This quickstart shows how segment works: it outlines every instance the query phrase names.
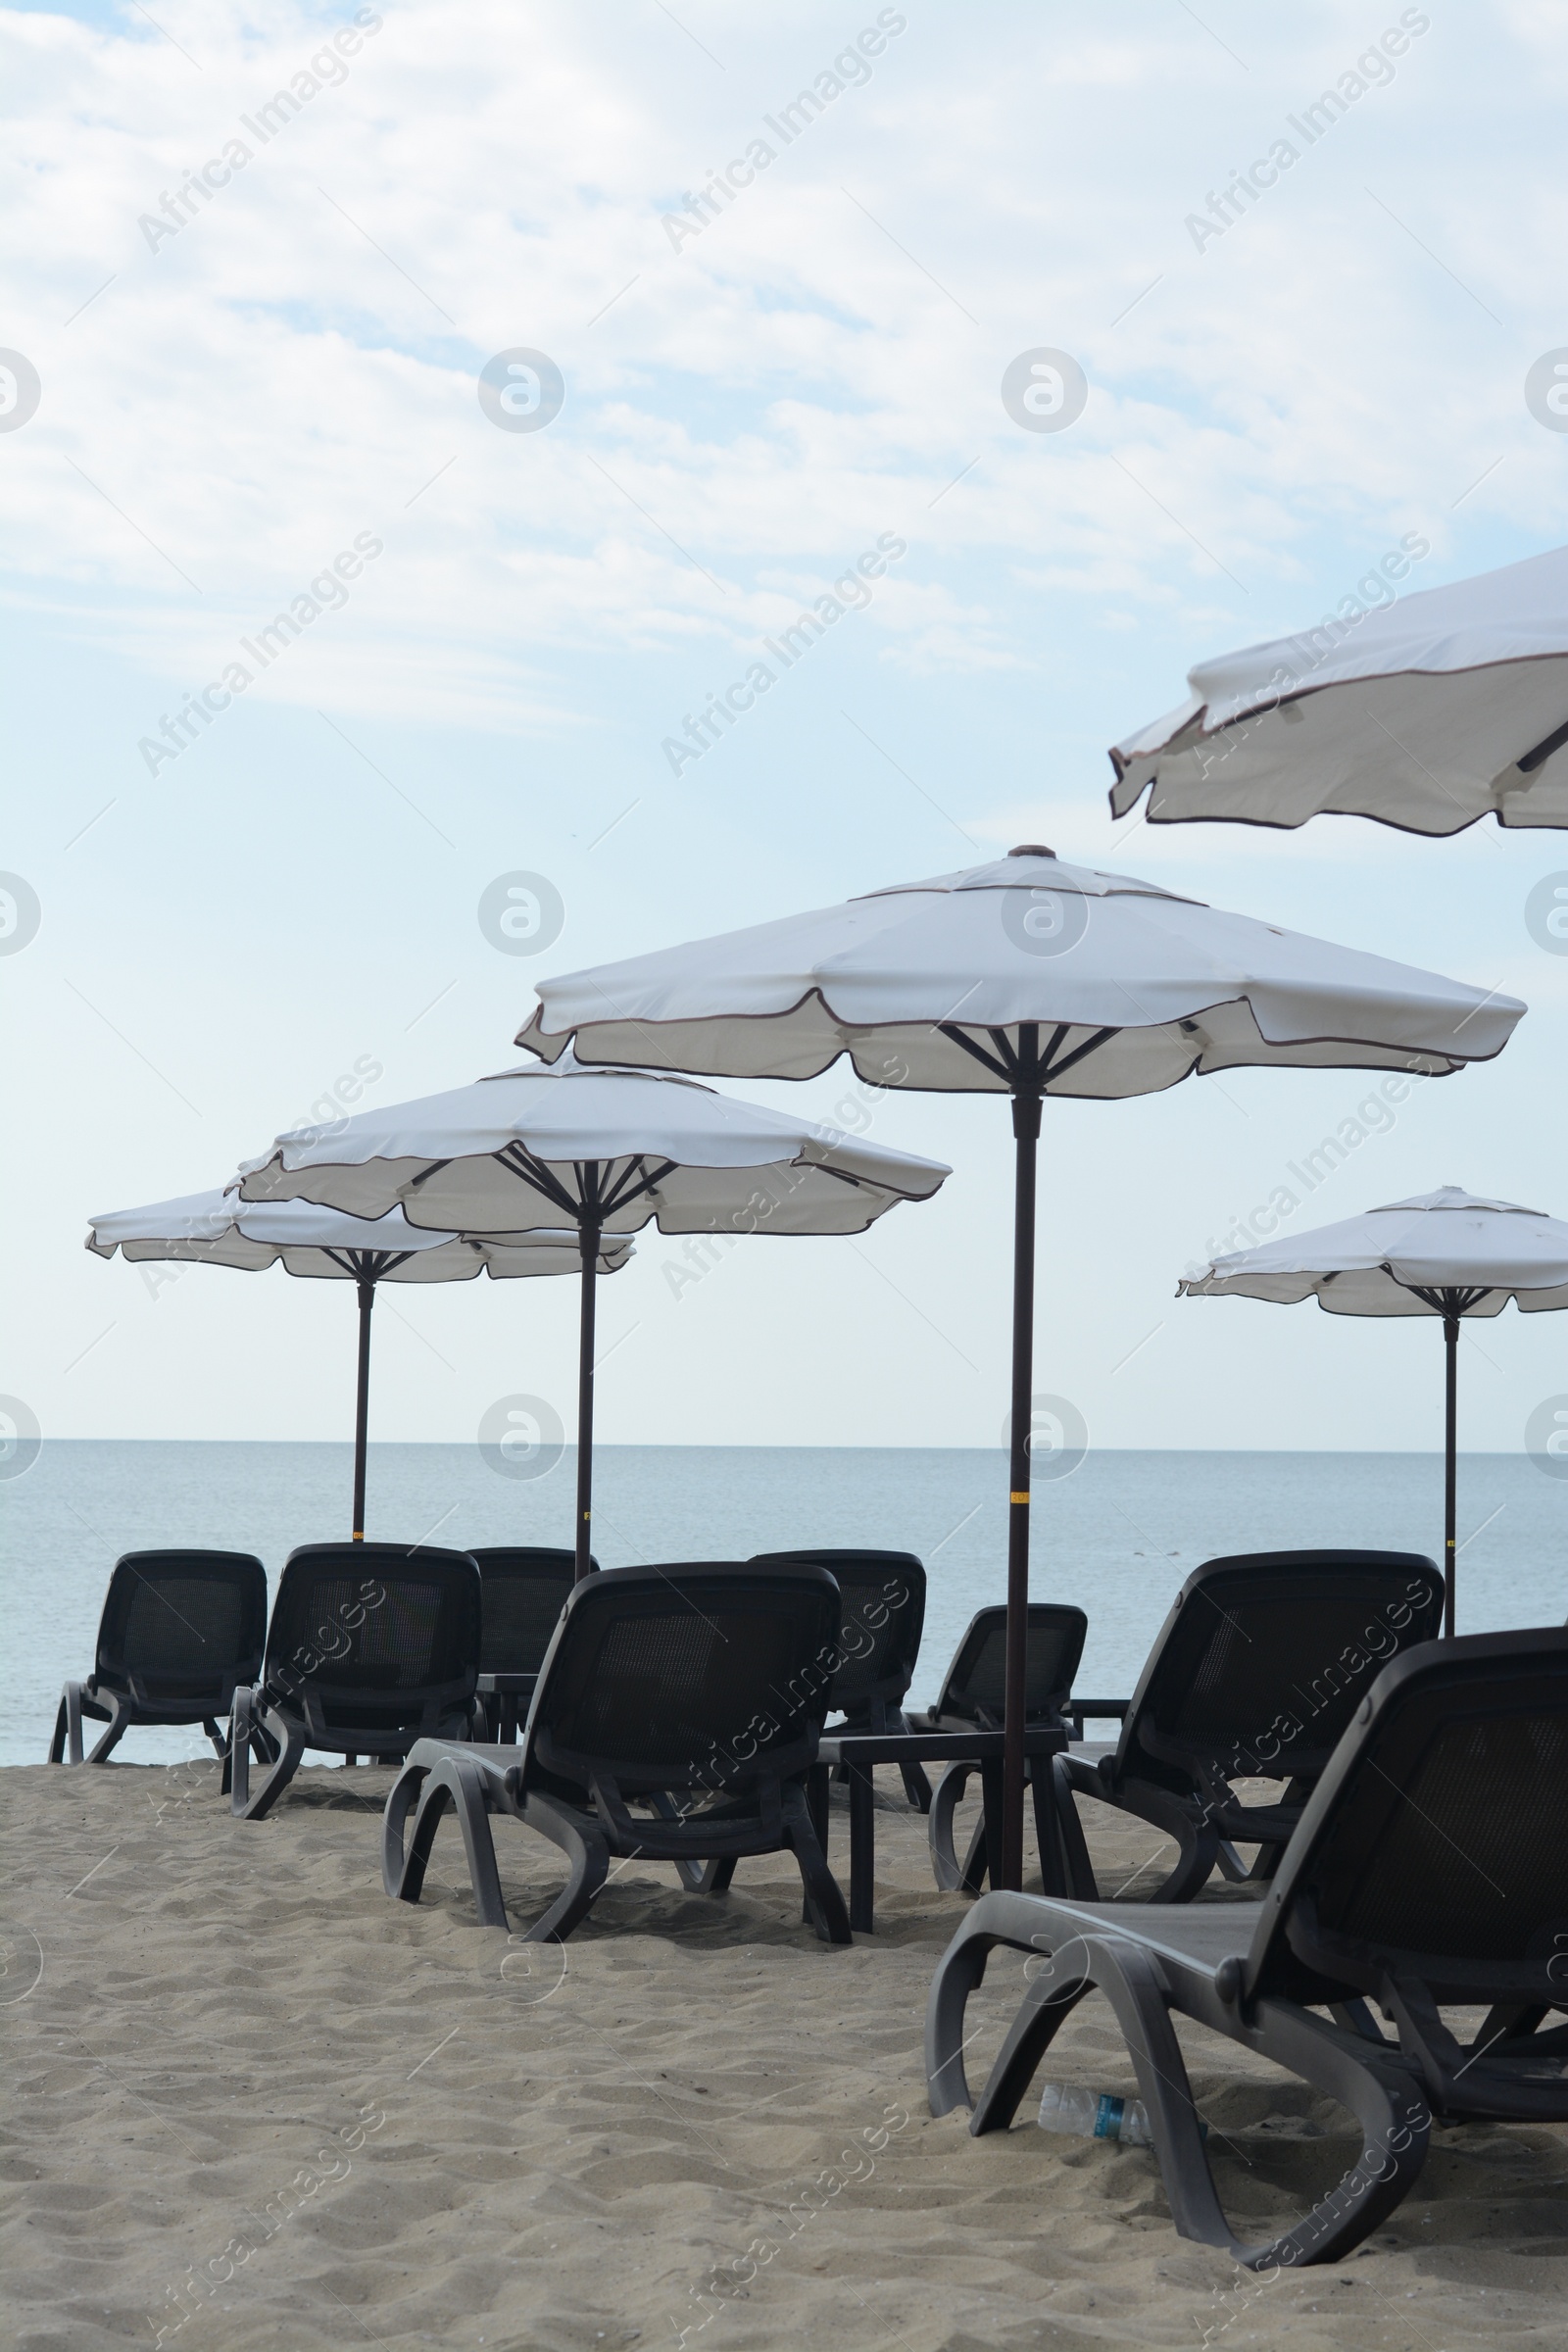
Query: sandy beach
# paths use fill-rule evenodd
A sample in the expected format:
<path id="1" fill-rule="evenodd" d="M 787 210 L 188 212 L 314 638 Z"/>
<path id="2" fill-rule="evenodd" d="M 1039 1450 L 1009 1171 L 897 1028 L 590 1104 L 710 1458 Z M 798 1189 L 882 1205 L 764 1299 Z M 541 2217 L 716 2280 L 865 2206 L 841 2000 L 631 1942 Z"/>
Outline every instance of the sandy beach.
<path id="1" fill-rule="evenodd" d="M 220 1801 L 213 1767 L 6 1772 L 8 2101 L 4 2343 L 20 2352 L 84 2352 L 130 2343 L 202 2347 L 493 2346 L 508 2352 L 594 2352 L 597 2346 L 834 2346 L 840 2352 L 967 2352 L 981 2346 L 1263 2344 L 1397 2352 L 1568 2342 L 1568 2131 L 1489 2127 L 1437 2131 L 1423 2180 L 1390 2225 L 1347 2263 L 1263 2284 L 1173 2232 L 1152 2154 L 1017 2128 L 982 2142 L 925 2111 L 919 2036 L 931 1968 L 964 1906 L 932 1886 L 921 1821 L 889 1793 L 879 1821 L 879 1932 L 834 1951 L 802 1930 L 793 1866 L 755 1860 L 722 1902 L 683 1894 L 667 1867 L 624 1866 L 564 1955 L 475 1927 L 456 1829 L 444 1827 L 423 1905 L 394 1906 L 379 1887 L 377 1832 L 385 1770 L 306 1770 L 270 1822 L 237 1825 Z M 1184 2035 L 1232 2214 L 1284 2216 L 1353 2158 L 1345 2117 L 1230 2046 Z M 1131 2092 L 1134 2078 L 1099 1999 L 1079 2010 L 1047 2065 L 1057 2080 Z M 557 1855 L 513 1825 L 497 1825 L 508 1905 L 524 1922 L 561 1881 Z M 1102 1886 L 1154 1877 L 1150 1832 L 1094 1809 L 1092 1843 Z M 1017 1968 L 996 1962 L 976 2014 L 982 2066 L 1013 2005 Z M 835 1811 L 834 1861 L 847 1864 L 847 1821 Z"/>

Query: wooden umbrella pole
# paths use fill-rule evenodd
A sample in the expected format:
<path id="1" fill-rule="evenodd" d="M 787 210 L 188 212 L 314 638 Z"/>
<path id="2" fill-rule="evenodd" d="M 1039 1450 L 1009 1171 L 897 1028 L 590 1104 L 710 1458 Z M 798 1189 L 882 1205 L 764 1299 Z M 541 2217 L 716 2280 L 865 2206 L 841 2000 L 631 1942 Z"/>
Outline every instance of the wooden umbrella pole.
<path id="1" fill-rule="evenodd" d="M 1448 1639 L 1455 1635 L 1456 1519 L 1456 1413 L 1458 1316 L 1450 1313 L 1444 1316 L 1446 1350 L 1446 1421 L 1444 1597 L 1445 1633 Z"/>
<path id="2" fill-rule="evenodd" d="M 581 1583 L 591 1572 L 591 1534 L 596 1275 L 602 1238 L 600 1226 L 585 1221 L 580 1224 L 581 1287 L 577 1434 L 576 1518 L 574 1541 L 574 1580 Z"/>
<path id="3" fill-rule="evenodd" d="M 1004 1789 L 1001 1884 L 1006 1890 L 1021 1890 L 1023 1872 L 1027 1636 L 1029 1588 L 1030 1501 L 1037 1148 L 1042 1116 L 1040 1095 L 1014 1092 L 1012 1102 L 1015 1153 L 1014 1263 L 1007 1576 L 1003 1779 Z"/>
<path id="4" fill-rule="evenodd" d="M 365 1538 L 367 1454 L 368 1450 L 368 1397 L 370 1352 L 371 1317 L 375 1293 L 375 1281 L 362 1277 L 358 1280 L 359 1311 L 358 1361 L 352 1541 L 361 1543 Z"/>

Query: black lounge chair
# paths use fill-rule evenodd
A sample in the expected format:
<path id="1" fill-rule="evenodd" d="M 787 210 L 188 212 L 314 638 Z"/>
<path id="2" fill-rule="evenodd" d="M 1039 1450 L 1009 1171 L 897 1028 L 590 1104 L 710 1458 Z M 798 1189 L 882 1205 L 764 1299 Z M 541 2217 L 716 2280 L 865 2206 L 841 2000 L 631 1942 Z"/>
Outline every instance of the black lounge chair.
<path id="1" fill-rule="evenodd" d="M 977 1612 L 960 1640 L 934 1708 L 910 1717 L 911 1727 L 942 1732 L 1002 1731 L 1004 1712 L 1005 1606 L 993 1604 Z M 1030 1603 L 1026 1636 L 1026 1727 L 1068 1729 L 1069 1698 L 1089 1627 L 1084 1611 L 1068 1604 Z M 958 1861 L 955 1839 L 955 1813 L 977 1764 L 962 1760 L 950 1765 L 939 1780 L 929 1812 L 928 1835 L 934 1878 L 941 1889 L 978 1894 L 988 1873 L 985 1819 L 975 1827 L 964 1860 Z M 1030 1761 L 1026 1767 L 1034 1791 L 1037 1833 L 1042 1840 L 1042 1860 L 1054 1847 L 1054 1826 L 1052 1822 L 1051 1757 Z"/>
<path id="2" fill-rule="evenodd" d="M 267 1624 L 266 1569 L 254 1555 L 222 1551 L 151 1549 L 122 1555 L 111 1578 L 98 1632 L 95 1668 L 87 1680 L 66 1682 L 47 1760 L 74 1764 L 83 1762 L 82 1718 L 110 1725 L 84 1760 L 104 1763 L 130 1727 L 202 1725 L 220 1758 L 227 1748 L 221 1722 L 229 1715 L 236 1685 L 252 1682 L 261 1666 Z"/>
<path id="3" fill-rule="evenodd" d="M 842 1599 L 837 1665 L 828 1693 L 829 1716 L 825 1736 L 897 1734 L 910 1729 L 901 1707 L 914 1675 L 924 1622 L 927 1583 L 923 1563 L 912 1552 L 877 1549 L 819 1548 L 756 1554 L 749 1564 L 760 1567 L 794 1561 L 826 1568 L 839 1583 Z M 918 1761 L 901 1766 L 906 1796 L 922 1813 L 928 1812 L 933 1797 L 929 1781 Z"/>
<path id="4" fill-rule="evenodd" d="M 1183 1902 L 1195 1895 L 1217 1865 L 1228 1880 L 1268 1880 L 1320 1774 L 1376 1675 L 1394 1656 L 1440 1632 L 1444 1582 L 1435 1563 L 1420 1554 L 1318 1549 L 1232 1556 L 1208 1562 L 1187 1578 L 1145 1665 L 1114 1749 L 1098 1757 L 1069 1753 L 1054 1761 L 1054 1789 L 1067 1881 L 1078 1897 L 1099 1898 L 1074 1800 L 1076 1791 L 1139 1816 L 1178 1840 L 1179 1860 L 1151 1901 Z M 1237 1777 L 1284 1779 L 1288 1787 L 1274 1806 L 1247 1805 L 1231 1787 Z M 1236 1852 L 1236 1842 L 1255 1842 L 1260 1850 L 1250 1867 Z"/>
<path id="5" fill-rule="evenodd" d="M 541 1671 L 521 1746 L 513 1749 L 423 1740 L 414 1747 L 386 1804 L 382 1875 L 389 1895 L 418 1901 L 435 1832 L 448 1805 L 459 1815 L 481 1924 L 508 1927 L 487 1814 L 507 1812 L 562 1848 L 571 1864 L 567 1887 L 523 1934 L 523 1941 L 564 1940 L 587 1914 L 615 1857 L 673 1861 L 685 1886 L 698 1886 L 708 1860 L 791 1850 L 799 1864 L 811 1922 L 824 1941 L 849 1942 L 849 1918 L 811 1824 L 806 1788 L 827 1706 L 822 1663 L 831 1657 L 839 1624 L 840 1594 L 832 1576 L 814 1567 L 698 1563 L 604 1571 L 574 1586 Z"/>
<path id="6" fill-rule="evenodd" d="M 1216 1902 L 1180 1909 L 991 1893 L 975 1906 L 938 1965 L 927 2015 L 926 2063 L 932 2113 L 973 2104 L 972 2132 L 1005 2129 L 1060 2024 L 1091 1989 L 1104 1992 L 1128 2043 L 1177 2230 L 1260 2271 L 1336 2260 L 1367 2236 L 1405 2196 L 1420 2172 L 1433 2121 L 1568 2122 L 1568 2025 L 1543 2026 L 1568 2002 L 1568 1633 L 1554 1629 L 1425 1642 L 1380 1672 L 1319 1779 L 1263 1902 Z M 1171 2015 L 1173 2011 L 1277 2063 L 1352 2113 L 1363 2136 L 1358 2161 L 1290 2229 L 1247 2244 L 1234 2232 L 1219 2203 Z M 1031 1954 L 1038 1970 L 975 2104 L 963 2069 L 964 2007 L 999 1943 Z M 1442 2007 L 1487 2009 L 1468 2045 L 1457 2041 Z"/>
<path id="7" fill-rule="evenodd" d="M 400 1762 L 416 1740 L 437 1735 L 464 1737 L 470 1728 L 480 1642 L 480 1575 L 470 1554 L 445 1549 L 364 1542 L 307 1544 L 292 1551 L 279 1580 L 260 1681 L 236 1689 L 223 1784 L 235 1815 L 254 1821 L 266 1817 L 294 1775 L 307 1748 L 354 1757 L 361 1753 Z M 257 1791 L 250 1793 L 250 1748 L 258 1732 L 276 1751 Z"/>
<path id="8" fill-rule="evenodd" d="M 574 1580 L 574 1553 L 570 1548 L 499 1546 L 472 1549 L 471 1555 L 479 1565 L 482 1589 L 482 1620 L 478 1693 L 474 1714 L 474 1736 L 491 1740 L 515 1740 L 519 1717 L 525 1717 L 534 1683 Z"/>

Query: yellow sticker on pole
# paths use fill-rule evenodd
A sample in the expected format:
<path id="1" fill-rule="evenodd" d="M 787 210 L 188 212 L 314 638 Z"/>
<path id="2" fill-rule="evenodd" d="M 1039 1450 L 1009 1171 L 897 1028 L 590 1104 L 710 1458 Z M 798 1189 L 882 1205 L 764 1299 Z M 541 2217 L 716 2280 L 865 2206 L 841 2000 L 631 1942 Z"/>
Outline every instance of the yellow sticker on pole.
<path id="1" fill-rule="evenodd" d="M 1026 1491 L 1021 1493 L 1017 1492 L 1010 1493 L 1009 1497 L 1010 1503 L 1027 1505 L 1030 1501 L 1030 1493 Z"/>

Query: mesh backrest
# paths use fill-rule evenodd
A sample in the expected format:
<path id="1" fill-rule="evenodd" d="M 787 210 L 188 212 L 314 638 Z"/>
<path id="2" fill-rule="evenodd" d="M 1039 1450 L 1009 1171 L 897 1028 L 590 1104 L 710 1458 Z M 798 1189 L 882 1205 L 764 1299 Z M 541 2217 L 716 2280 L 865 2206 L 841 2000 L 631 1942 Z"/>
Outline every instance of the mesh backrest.
<path id="1" fill-rule="evenodd" d="M 1188 1579 L 1144 1670 L 1120 1741 L 1117 1770 L 1186 1789 L 1198 1766 L 1211 1764 L 1231 1775 L 1312 1776 L 1320 1771 L 1378 1673 L 1399 1652 L 1438 1632 L 1443 1585 L 1435 1564 L 1417 1554 L 1322 1551 L 1249 1555 L 1207 1563 Z"/>
<path id="2" fill-rule="evenodd" d="M 1308 1897 L 1314 1930 L 1327 1937 L 1462 1962 L 1545 1960 L 1568 1953 L 1568 1635 L 1530 1633 L 1431 1643 L 1390 1673 L 1387 1702 L 1379 1686 L 1370 1727 L 1353 1726 L 1325 1779 L 1301 1838 L 1307 1849 L 1286 1889 L 1288 1904 Z"/>
<path id="3" fill-rule="evenodd" d="M 938 1702 L 937 1714 L 988 1728 L 1001 1728 L 1004 1718 L 1006 1607 L 998 1604 L 978 1611 L 960 1642 Z M 1026 1642 L 1026 1720 L 1048 1724 L 1057 1721 L 1078 1670 L 1089 1623 L 1083 1610 L 1068 1604 L 1029 1603 Z"/>
<path id="4" fill-rule="evenodd" d="M 268 1640 L 266 1681 L 283 1695 L 304 1683 L 333 1690 L 406 1694 L 463 1683 L 473 1689 L 480 1639 L 480 1578 L 471 1555 L 439 1549 L 348 1544 L 302 1546 L 292 1553 L 282 1573 Z"/>
<path id="5" fill-rule="evenodd" d="M 724 1784 L 789 1752 L 825 1717 L 840 1605 L 837 1586 L 824 1571 L 808 1569 L 757 1569 L 741 1564 L 704 1563 L 608 1572 L 576 1587 L 538 1686 L 529 1725 L 530 1749 L 548 1771 L 583 1777 L 595 1766 L 623 1780 L 667 1788 Z"/>
<path id="6" fill-rule="evenodd" d="M 873 1695 L 896 1705 L 910 1686 L 918 1653 L 926 1605 L 926 1574 L 922 1563 L 911 1553 L 890 1550 L 822 1548 L 754 1555 L 750 1566 L 779 1565 L 792 1561 L 826 1568 L 838 1581 L 842 1596 L 838 1645 L 840 1658 L 829 1695 L 829 1711 L 851 1713 Z"/>
<path id="7" fill-rule="evenodd" d="M 133 1674 L 150 1696 L 172 1701 L 230 1691 L 234 1683 L 253 1680 L 260 1667 L 267 1618 L 266 1574 L 261 1562 L 252 1555 L 206 1551 L 151 1550 L 123 1555 L 114 1570 L 99 1629 L 95 1672 L 110 1687 L 127 1690 Z"/>
<path id="8" fill-rule="evenodd" d="M 537 1673 L 574 1581 L 574 1558 L 570 1549 L 538 1547 L 485 1547 L 471 1553 L 479 1566 L 482 1584 L 482 1629 L 479 1665 L 483 1673 Z"/>

